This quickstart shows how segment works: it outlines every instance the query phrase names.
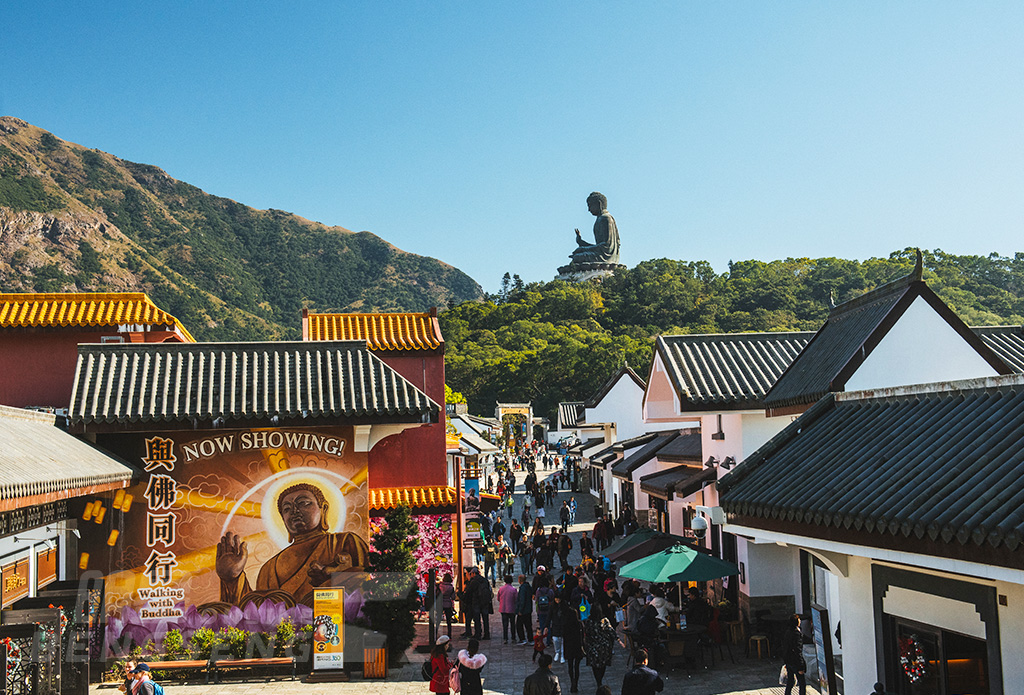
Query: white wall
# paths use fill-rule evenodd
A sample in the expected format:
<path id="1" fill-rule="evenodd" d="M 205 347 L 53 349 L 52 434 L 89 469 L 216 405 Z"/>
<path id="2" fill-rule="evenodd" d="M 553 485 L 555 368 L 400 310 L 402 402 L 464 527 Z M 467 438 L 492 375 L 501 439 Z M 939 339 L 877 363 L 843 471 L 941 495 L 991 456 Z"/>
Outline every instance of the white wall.
<path id="1" fill-rule="evenodd" d="M 644 391 L 630 376 L 623 374 L 600 402 L 593 408 L 586 408 L 585 417 L 587 422 L 615 422 L 618 440 L 629 439 L 642 434 L 646 431 L 642 406 Z"/>
<path id="2" fill-rule="evenodd" d="M 747 595 L 752 597 L 767 596 L 794 595 L 798 593 L 795 588 L 800 586 L 799 554 L 798 549 L 792 546 L 780 546 L 774 543 L 746 543 L 746 555 Z"/>
<path id="3" fill-rule="evenodd" d="M 997 372 L 941 318 L 923 298 L 918 297 L 847 382 L 844 390 L 851 391 L 992 376 Z"/>
<path id="4" fill-rule="evenodd" d="M 847 555 L 849 576 L 838 576 L 839 601 L 842 618 L 844 693 L 870 693 L 877 678 L 871 570 L 871 561 L 867 558 Z"/>
<path id="5" fill-rule="evenodd" d="M 997 606 L 1002 657 L 1004 694 L 1009 695 L 1024 695 L 1024 657 L 1022 657 L 1021 636 L 1024 632 L 1024 585 L 1004 582 L 996 582 L 997 595 L 1005 595 L 1007 599 L 1007 606 Z"/>
<path id="6" fill-rule="evenodd" d="M 659 353 L 655 351 L 642 417 L 647 423 L 662 422 L 670 422 L 678 419 L 680 408 L 680 403 L 668 373 Z"/>

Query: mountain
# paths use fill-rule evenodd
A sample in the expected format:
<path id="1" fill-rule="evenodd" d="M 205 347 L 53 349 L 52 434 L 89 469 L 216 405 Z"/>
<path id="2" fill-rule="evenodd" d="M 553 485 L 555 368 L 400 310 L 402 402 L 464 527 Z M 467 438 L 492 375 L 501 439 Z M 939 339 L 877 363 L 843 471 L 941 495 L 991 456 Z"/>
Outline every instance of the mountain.
<path id="1" fill-rule="evenodd" d="M 323 311 L 419 311 L 482 298 L 481 287 L 465 273 L 435 259 L 404 252 L 371 233 L 326 226 L 280 210 L 257 210 L 228 199 L 215 196 L 171 177 L 155 166 L 126 161 L 110 154 L 67 142 L 18 118 L 0 117 L 0 291 L 145 291 L 162 307 L 180 319 L 199 340 L 248 340 L 298 337 L 301 308 Z"/>

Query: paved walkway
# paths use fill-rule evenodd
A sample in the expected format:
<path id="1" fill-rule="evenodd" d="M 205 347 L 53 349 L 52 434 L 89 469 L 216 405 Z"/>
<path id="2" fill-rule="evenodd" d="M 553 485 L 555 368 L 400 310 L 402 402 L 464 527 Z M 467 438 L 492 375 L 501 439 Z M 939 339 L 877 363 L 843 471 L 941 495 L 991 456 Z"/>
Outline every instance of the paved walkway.
<path id="1" fill-rule="evenodd" d="M 420 678 L 420 665 L 428 656 L 409 650 L 403 667 L 390 670 L 386 680 L 363 680 L 356 674 L 351 682 L 310 684 L 286 679 L 229 680 L 217 685 L 206 685 L 202 682 L 172 683 L 166 687 L 171 695 L 351 695 L 429 695 L 428 684 Z M 728 653 L 711 668 L 687 674 L 682 670 L 663 673 L 666 683 L 665 693 L 677 695 L 782 695 L 784 689 L 777 685 L 780 663 L 775 660 L 758 660 L 745 657 L 743 646 L 732 646 L 732 661 Z M 523 680 L 535 670 L 530 646 L 502 645 L 500 615 L 491 615 L 491 639 L 480 644 L 489 661 L 483 670 L 484 693 L 522 694 Z M 577 540 L 581 531 L 593 528 L 593 498 L 586 492 L 575 493 L 560 491 L 552 513 L 546 519 L 548 527 L 559 524 L 557 510 L 563 500 L 575 495 L 578 504 L 577 523 L 570 528 L 575 546 L 571 557 L 578 563 L 580 557 Z M 616 646 L 616 653 L 603 681 L 618 695 L 625 672 L 625 649 Z M 585 662 L 581 668 L 580 695 L 592 695 L 596 689 L 595 678 Z M 522 510 L 524 472 L 517 476 L 514 513 L 517 520 Z M 564 695 L 570 690 L 566 664 L 553 664 L 552 670 L 559 679 Z M 465 648 L 466 640 L 460 637 L 461 631 L 453 626 L 454 650 Z M 111 695 L 117 692 L 110 686 L 92 686 L 93 695 Z M 427 625 L 421 622 L 417 627 L 417 644 L 426 643 Z M 545 479 L 551 472 L 538 470 L 538 478 Z"/>

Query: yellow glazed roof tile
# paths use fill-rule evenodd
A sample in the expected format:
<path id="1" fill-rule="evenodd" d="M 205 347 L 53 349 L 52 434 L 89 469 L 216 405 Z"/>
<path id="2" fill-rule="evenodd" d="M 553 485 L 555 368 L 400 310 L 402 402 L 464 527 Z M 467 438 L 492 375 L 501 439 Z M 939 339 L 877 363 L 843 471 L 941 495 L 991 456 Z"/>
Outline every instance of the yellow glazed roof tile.
<path id="1" fill-rule="evenodd" d="M 454 488 L 445 486 L 431 487 L 371 488 L 370 493 L 370 509 L 390 509 L 398 506 L 421 507 L 434 507 L 451 506 L 456 504 L 456 492 Z"/>
<path id="2" fill-rule="evenodd" d="M 365 340 L 371 350 L 414 350 L 435 349 L 443 343 L 436 317 L 429 313 L 373 313 L 323 314 L 309 313 L 308 318 L 309 339 L 317 341 Z"/>
<path id="3" fill-rule="evenodd" d="M 0 293 L 0 327 L 87 326 L 108 326 L 137 324 L 174 326 L 188 342 L 195 342 L 193 337 L 175 317 L 158 308 L 145 293 Z"/>

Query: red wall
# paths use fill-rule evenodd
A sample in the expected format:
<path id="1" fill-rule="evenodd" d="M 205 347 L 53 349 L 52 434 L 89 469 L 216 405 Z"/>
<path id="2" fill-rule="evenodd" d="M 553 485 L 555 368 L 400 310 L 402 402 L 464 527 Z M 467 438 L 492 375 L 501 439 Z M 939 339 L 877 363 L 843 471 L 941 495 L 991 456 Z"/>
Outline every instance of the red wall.
<path id="1" fill-rule="evenodd" d="M 77 361 L 77 344 L 82 343 L 100 343 L 103 336 L 121 336 L 129 342 L 161 342 L 169 338 L 179 339 L 172 333 L 163 331 L 140 333 L 118 333 L 113 329 L 106 331 L 84 331 L 74 327 L 63 330 L 0 330 L 0 404 L 17 407 L 44 406 L 67 408 L 70 404 Z"/>
<path id="2" fill-rule="evenodd" d="M 409 430 L 382 440 L 369 453 L 368 481 L 372 488 L 418 486 L 441 486 L 447 484 L 447 469 L 444 414 L 444 354 L 441 348 L 436 350 L 398 351 L 392 352 L 374 351 L 374 354 L 434 400 L 441 407 L 440 422 Z"/>

